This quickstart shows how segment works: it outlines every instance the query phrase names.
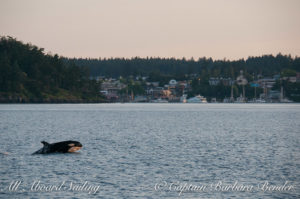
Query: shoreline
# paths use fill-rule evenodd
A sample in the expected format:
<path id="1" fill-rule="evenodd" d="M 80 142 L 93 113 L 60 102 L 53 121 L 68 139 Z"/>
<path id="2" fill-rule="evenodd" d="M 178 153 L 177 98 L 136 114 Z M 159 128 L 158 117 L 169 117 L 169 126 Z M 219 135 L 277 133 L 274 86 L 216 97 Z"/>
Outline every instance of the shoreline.
<path id="1" fill-rule="evenodd" d="M 109 103 L 108 101 L 101 99 L 63 99 L 38 99 L 34 98 L 36 99 L 0 99 L 0 104 L 67 104 L 86 103 L 86 104 L 93 103 Z"/>
<path id="2" fill-rule="evenodd" d="M 278 102 L 254 103 L 250 102 L 240 103 L 225 103 L 221 102 L 215 103 L 183 103 L 177 102 L 163 103 L 143 102 L 114 102 L 95 100 L 54 100 L 50 101 L 28 101 L 24 102 L 12 101 L 5 101 L 7 102 L 0 101 L 0 105 L 3 104 L 160 104 L 160 105 L 164 104 L 168 105 L 169 104 L 190 104 L 188 105 L 194 104 L 192 105 L 200 104 L 204 105 L 205 104 L 234 104 L 238 105 L 243 104 L 300 104 L 299 102 L 292 102 L 288 103 L 282 102 Z"/>

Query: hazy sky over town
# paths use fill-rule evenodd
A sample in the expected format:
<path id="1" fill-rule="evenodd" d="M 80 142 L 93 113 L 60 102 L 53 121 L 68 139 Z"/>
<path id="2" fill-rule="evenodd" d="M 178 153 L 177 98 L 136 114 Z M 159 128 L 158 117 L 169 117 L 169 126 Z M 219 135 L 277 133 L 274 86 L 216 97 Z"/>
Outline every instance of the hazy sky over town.
<path id="1" fill-rule="evenodd" d="M 216 59 L 235 59 L 266 54 L 276 54 L 280 52 L 283 54 L 300 55 L 300 0 L 295 0 L 0 0 L 0 35 L 9 35 L 25 42 L 29 42 L 45 49 L 45 51 L 69 57 L 129 57 L 140 56 L 188 58 L 209 57 Z"/>

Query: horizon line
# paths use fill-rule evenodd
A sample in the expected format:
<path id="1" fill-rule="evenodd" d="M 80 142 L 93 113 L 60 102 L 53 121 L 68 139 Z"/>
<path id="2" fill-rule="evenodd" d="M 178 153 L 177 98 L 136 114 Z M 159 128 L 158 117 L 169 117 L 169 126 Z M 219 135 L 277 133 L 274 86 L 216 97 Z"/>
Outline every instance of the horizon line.
<path id="1" fill-rule="evenodd" d="M 291 53 L 285 54 L 278 52 L 277 54 L 269 53 L 257 55 L 249 55 L 246 57 L 244 57 L 236 59 L 231 59 L 224 57 L 223 59 L 215 58 L 214 58 L 210 56 L 205 56 L 193 57 L 195 56 L 187 57 L 184 56 L 180 57 L 170 57 L 150 56 L 144 56 L 118 57 L 120 56 L 103 57 L 99 56 L 98 58 L 94 57 L 88 57 L 66 56 L 50 51 L 45 52 L 46 49 L 30 42 L 24 42 L 24 41 L 12 36 L 8 35 L 0 35 L 0 38 L 10 38 L 20 42 L 26 45 L 26 44 L 38 47 L 38 48 L 43 50 L 41 51 L 47 55 L 53 56 L 57 55 L 59 57 L 69 59 L 82 59 L 103 60 L 123 59 L 127 60 L 140 59 L 170 59 L 181 60 L 185 59 L 187 61 L 192 61 L 196 62 L 201 59 L 210 59 L 214 61 L 228 61 L 232 62 L 237 61 L 246 60 L 250 58 L 257 58 L 267 56 L 271 56 L 276 57 L 280 55 L 287 57 L 292 57 L 290 58 L 295 59 L 299 58 L 299 56 L 297 55 L 292 56 Z"/>

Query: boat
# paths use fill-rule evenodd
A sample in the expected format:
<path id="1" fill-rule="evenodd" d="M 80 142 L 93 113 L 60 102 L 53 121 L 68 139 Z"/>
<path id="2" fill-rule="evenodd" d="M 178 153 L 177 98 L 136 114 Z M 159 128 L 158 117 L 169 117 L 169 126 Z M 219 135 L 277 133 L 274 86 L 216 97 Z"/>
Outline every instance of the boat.
<path id="1" fill-rule="evenodd" d="M 197 96 L 187 99 L 187 103 L 207 103 L 207 102 L 206 98 L 200 95 L 197 95 Z"/>
<path id="2" fill-rule="evenodd" d="M 234 102 L 234 98 L 233 97 L 227 98 L 226 97 L 223 99 L 223 103 L 233 103 Z"/>
<path id="3" fill-rule="evenodd" d="M 280 103 L 292 103 L 294 102 L 286 98 L 284 98 L 280 100 Z"/>
<path id="4" fill-rule="evenodd" d="M 247 103 L 266 103 L 266 100 L 259 98 L 261 99 L 255 99 L 255 98 L 251 100 Z"/>
<path id="5" fill-rule="evenodd" d="M 159 99 L 151 100 L 151 103 L 168 103 L 168 101 L 164 99 L 158 98 Z"/>
<path id="6" fill-rule="evenodd" d="M 234 103 L 246 103 L 246 101 L 244 97 L 243 97 L 241 93 L 240 97 L 237 97 L 235 102 L 234 100 Z"/>

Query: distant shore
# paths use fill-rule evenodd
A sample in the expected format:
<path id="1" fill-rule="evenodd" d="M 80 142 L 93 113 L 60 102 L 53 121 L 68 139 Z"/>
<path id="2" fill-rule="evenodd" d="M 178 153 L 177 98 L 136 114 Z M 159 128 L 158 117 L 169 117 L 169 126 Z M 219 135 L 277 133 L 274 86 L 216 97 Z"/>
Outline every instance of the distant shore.
<path id="1" fill-rule="evenodd" d="M 61 103 L 108 103 L 108 101 L 103 99 L 52 99 L 34 98 L 21 99 L 19 98 L 0 98 L 0 104 L 8 104 L 12 103 L 27 104 L 43 103 L 47 104 L 48 103 L 54 103 L 52 104 Z"/>
<path id="2" fill-rule="evenodd" d="M 282 103 L 276 102 L 256 103 L 249 102 L 239 103 L 226 103 L 222 102 L 212 103 L 211 102 L 207 103 L 189 103 L 173 102 L 165 103 L 145 102 L 111 102 L 103 100 L 90 100 L 76 99 L 72 100 L 64 99 L 54 99 L 50 100 L 44 99 L 35 99 L 23 100 L 9 99 L 3 100 L 5 99 L 0 99 L 0 104 L 86 104 L 99 103 L 118 104 L 122 103 L 123 104 L 300 104 L 299 102 Z"/>

